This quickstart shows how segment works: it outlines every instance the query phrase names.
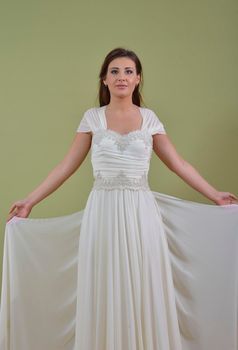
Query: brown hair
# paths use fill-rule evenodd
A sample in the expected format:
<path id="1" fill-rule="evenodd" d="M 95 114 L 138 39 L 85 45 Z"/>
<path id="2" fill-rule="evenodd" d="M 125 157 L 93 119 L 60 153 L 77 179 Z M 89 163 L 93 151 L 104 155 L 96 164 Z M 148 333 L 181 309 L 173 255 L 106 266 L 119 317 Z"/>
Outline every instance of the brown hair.
<path id="1" fill-rule="evenodd" d="M 140 87 L 142 87 L 143 81 L 142 65 L 138 57 L 133 51 L 125 49 L 125 48 L 118 47 L 109 52 L 105 58 L 103 64 L 102 64 L 99 76 L 99 92 L 98 96 L 100 105 L 101 106 L 107 105 L 110 101 L 110 92 L 108 88 L 104 85 L 103 81 L 105 78 L 107 73 L 108 67 L 111 61 L 119 57 L 127 57 L 134 61 L 136 67 L 136 71 L 137 75 L 140 74 L 140 82 L 135 88 L 132 95 L 132 102 L 138 106 L 140 106 L 143 101 L 143 99 L 140 92 Z"/>

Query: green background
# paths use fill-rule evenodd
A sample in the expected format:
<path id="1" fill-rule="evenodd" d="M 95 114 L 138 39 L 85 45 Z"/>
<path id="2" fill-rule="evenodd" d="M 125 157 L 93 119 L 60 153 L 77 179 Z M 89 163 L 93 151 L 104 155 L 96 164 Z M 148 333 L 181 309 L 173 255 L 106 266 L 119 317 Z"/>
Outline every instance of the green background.
<path id="1" fill-rule="evenodd" d="M 63 157 L 70 146 L 76 129 L 85 110 L 98 104 L 98 74 L 104 58 L 109 51 L 118 46 L 134 50 L 140 58 L 144 69 L 144 83 L 143 96 L 147 107 L 153 109 L 164 124 L 167 132 L 181 156 L 188 161 L 217 189 L 238 194 L 238 164 L 237 160 L 238 138 L 237 98 L 238 78 L 238 2 L 229 0 L 181 1 L 92 1 L 54 1 L 14 0 L 1 2 L 0 34 L 1 40 L 1 104 L 0 150 L 1 154 L 0 189 L 1 200 L 0 205 L 0 253 L 3 253 L 4 230 L 6 217 L 10 206 L 15 200 L 23 198 L 37 186 Z M 48 217 L 66 215 L 84 208 L 93 181 L 90 153 L 77 172 L 57 191 L 37 205 L 32 211 L 30 217 Z M 213 203 L 191 188 L 172 172 L 153 153 L 149 178 L 152 190 L 195 201 L 211 204 Z"/>

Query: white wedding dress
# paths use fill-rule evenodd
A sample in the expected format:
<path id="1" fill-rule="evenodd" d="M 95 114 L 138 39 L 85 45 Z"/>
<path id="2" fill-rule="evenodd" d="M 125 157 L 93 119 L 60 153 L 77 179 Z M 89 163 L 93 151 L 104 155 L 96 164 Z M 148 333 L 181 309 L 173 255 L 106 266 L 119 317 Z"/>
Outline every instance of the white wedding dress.
<path id="1" fill-rule="evenodd" d="M 36 219 L 13 218 L 6 226 L 4 249 L 0 322 L 0 350 L 195 350 L 237 350 L 238 274 L 238 205 L 217 206 L 195 203 L 152 191 L 147 183 L 152 149 L 153 134 L 166 133 L 164 126 L 152 110 L 140 106 L 143 123 L 139 129 L 123 135 L 107 128 L 104 106 L 91 108 L 85 112 L 77 131 L 82 132 L 92 131 L 91 159 L 93 168 L 94 182 L 84 210 L 63 217 Z"/>

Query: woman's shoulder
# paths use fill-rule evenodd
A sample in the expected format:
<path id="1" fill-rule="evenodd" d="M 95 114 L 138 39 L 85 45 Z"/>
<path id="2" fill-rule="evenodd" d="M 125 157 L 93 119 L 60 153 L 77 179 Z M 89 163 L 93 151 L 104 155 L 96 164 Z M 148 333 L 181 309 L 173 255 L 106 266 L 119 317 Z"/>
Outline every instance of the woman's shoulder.
<path id="1" fill-rule="evenodd" d="M 85 110 L 84 114 L 87 115 L 92 115 L 97 112 L 100 107 L 99 107 L 93 106 L 95 107 L 90 107 L 86 109 Z"/>
<path id="2" fill-rule="evenodd" d="M 92 129 L 96 128 L 101 122 L 101 114 L 100 112 L 102 108 L 94 106 L 95 107 L 90 107 L 86 109 L 85 110 L 83 114 L 82 120 L 84 120 L 91 128 Z"/>
<path id="3" fill-rule="evenodd" d="M 100 121 L 98 110 L 98 107 L 91 107 L 86 109 L 85 109 L 82 117 L 78 128 L 77 131 L 91 131 L 95 129 L 98 125 Z"/>
<path id="4" fill-rule="evenodd" d="M 94 120 L 98 119 L 100 112 L 100 111 L 102 108 L 103 107 L 99 107 L 93 106 L 95 107 L 91 107 L 86 109 L 85 110 L 83 114 L 83 118 L 84 118 L 90 121 L 90 120 Z"/>
<path id="5" fill-rule="evenodd" d="M 161 121 L 157 114 L 153 109 L 146 107 L 141 107 L 142 114 L 144 115 L 145 121 L 145 126 L 150 130 L 152 134 L 158 133 L 162 133 L 164 134 L 166 133 L 164 124 Z"/>
<path id="6" fill-rule="evenodd" d="M 140 107 L 140 108 L 142 112 L 145 116 L 148 121 L 152 121 L 156 118 L 159 119 L 158 115 L 157 114 L 153 109 L 146 107 Z"/>

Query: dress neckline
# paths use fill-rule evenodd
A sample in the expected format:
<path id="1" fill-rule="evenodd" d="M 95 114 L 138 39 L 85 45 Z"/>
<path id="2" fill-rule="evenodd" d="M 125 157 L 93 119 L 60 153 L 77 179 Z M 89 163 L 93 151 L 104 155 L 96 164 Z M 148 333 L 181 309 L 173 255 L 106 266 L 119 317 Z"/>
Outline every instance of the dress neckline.
<path id="1" fill-rule="evenodd" d="M 123 133 L 123 134 L 115 130 L 111 129 L 109 129 L 107 125 L 107 121 L 105 111 L 107 105 L 105 105 L 101 107 L 102 115 L 104 123 L 104 127 L 106 131 L 111 132 L 121 137 L 125 137 L 131 135 L 131 134 L 141 132 L 143 130 L 144 122 L 144 116 L 142 107 L 140 107 L 138 106 L 140 111 L 141 117 L 142 119 L 140 128 L 133 130 L 130 131 L 126 133 Z"/>

